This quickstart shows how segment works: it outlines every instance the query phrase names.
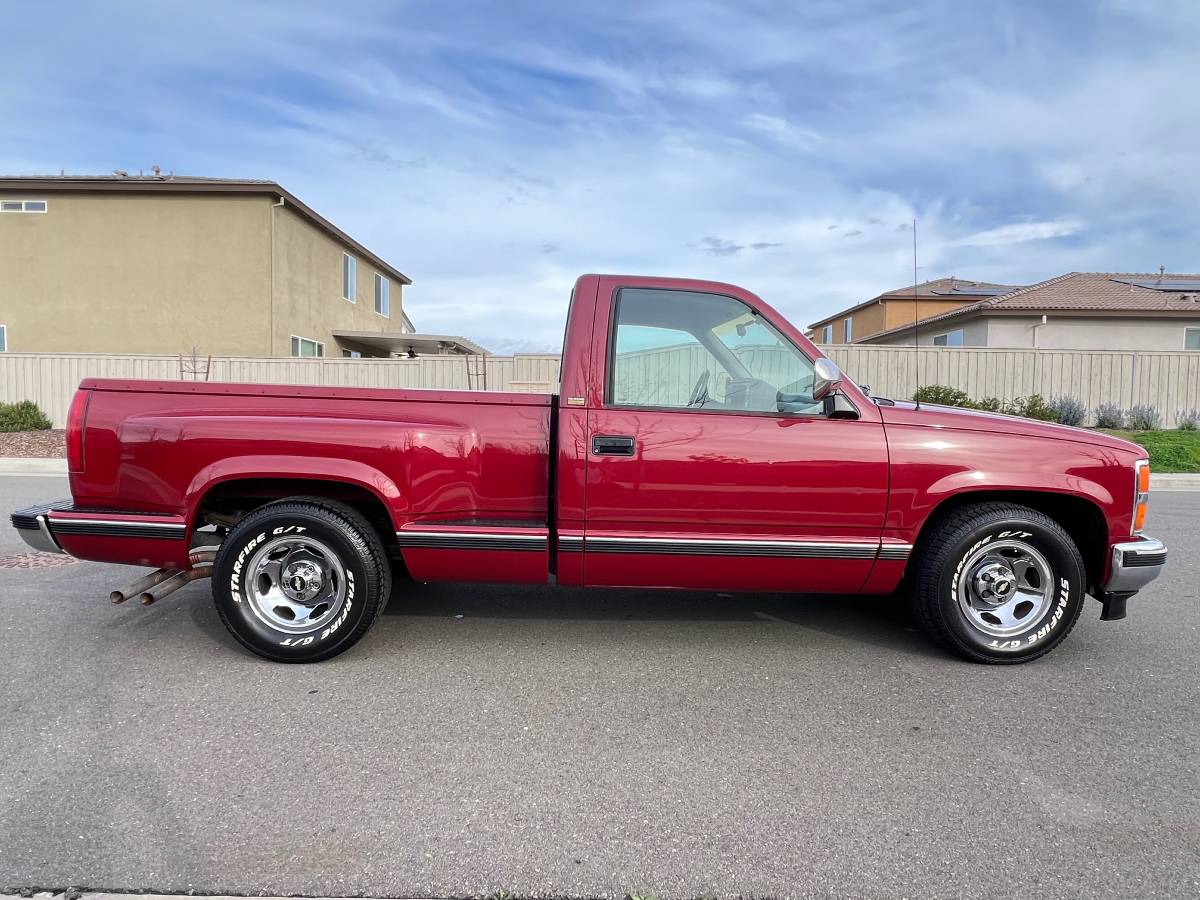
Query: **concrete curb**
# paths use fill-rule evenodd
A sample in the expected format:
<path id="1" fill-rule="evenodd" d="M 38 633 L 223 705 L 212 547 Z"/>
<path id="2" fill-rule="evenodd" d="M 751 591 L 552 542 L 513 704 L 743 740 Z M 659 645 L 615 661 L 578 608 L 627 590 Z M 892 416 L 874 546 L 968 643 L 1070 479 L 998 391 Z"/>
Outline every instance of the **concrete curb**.
<path id="1" fill-rule="evenodd" d="M 201 897 L 205 900 L 248 900 L 244 895 L 208 895 L 178 894 L 123 893 L 78 891 L 72 890 L 68 893 L 49 891 L 41 891 L 28 895 L 36 900 L 61 900 L 68 896 L 76 900 L 178 900 L 182 898 Z M 295 900 L 295 897 L 272 897 L 253 895 L 252 900 Z M 0 893 L 0 900 L 25 900 L 21 895 L 6 894 Z M 370 898 L 314 898 L 314 900 L 370 900 Z M 405 900 L 421 900 L 421 898 L 405 898 Z"/>
<path id="2" fill-rule="evenodd" d="M 0 457 L 0 475 L 49 475 L 64 476 L 68 473 L 66 460 L 62 458 L 40 458 Z"/>
<path id="3" fill-rule="evenodd" d="M 1200 491 L 1200 474 L 1186 473 L 1173 474 L 1169 473 L 1158 474 L 1151 472 L 1151 491 Z"/>

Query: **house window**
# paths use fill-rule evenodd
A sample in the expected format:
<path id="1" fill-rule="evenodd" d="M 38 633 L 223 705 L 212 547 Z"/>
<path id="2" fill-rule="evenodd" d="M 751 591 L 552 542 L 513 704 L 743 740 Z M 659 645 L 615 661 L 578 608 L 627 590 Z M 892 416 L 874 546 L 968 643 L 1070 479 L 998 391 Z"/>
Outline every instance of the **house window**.
<path id="1" fill-rule="evenodd" d="M 848 344 L 852 342 L 852 317 L 848 317 L 844 320 L 843 327 L 843 342 Z"/>
<path id="2" fill-rule="evenodd" d="M 291 338 L 291 355 L 294 357 L 317 358 L 323 358 L 325 355 L 325 346 L 323 342 L 292 335 Z"/>
<path id="3" fill-rule="evenodd" d="M 342 354 L 344 358 L 351 358 L 356 359 L 361 358 L 361 352 L 355 350 L 343 349 Z"/>
<path id="4" fill-rule="evenodd" d="M 963 346 L 964 340 L 964 329 L 959 329 L 954 331 L 933 336 L 933 344 L 936 346 L 959 347 Z"/>
<path id="5" fill-rule="evenodd" d="M 376 272 L 374 279 L 375 312 L 380 315 L 386 317 L 390 317 L 390 281 Z"/>
<path id="6" fill-rule="evenodd" d="M 6 325 L 0 325 L 0 352 L 3 352 L 7 350 L 7 346 Z"/>
<path id="7" fill-rule="evenodd" d="M 832 343 L 833 335 L 833 324 L 825 325 L 822 331 L 822 339 L 821 343 L 828 344 Z"/>
<path id="8" fill-rule="evenodd" d="M 351 302 L 356 302 L 356 260 L 354 257 L 344 253 L 343 256 L 343 298 Z"/>
<path id="9" fill-rule="evenodd" d="M 47 212 L 48 204 L 46 200 L 4 200 L 0 202 L 0 212 L 9 213 L 43 213 Z"/>
<path id="10" fill-rule="evenodd" d="M 1200 350 L 1200 328 L 1187 328 L 1185 332 L 1185 350 Z"/>

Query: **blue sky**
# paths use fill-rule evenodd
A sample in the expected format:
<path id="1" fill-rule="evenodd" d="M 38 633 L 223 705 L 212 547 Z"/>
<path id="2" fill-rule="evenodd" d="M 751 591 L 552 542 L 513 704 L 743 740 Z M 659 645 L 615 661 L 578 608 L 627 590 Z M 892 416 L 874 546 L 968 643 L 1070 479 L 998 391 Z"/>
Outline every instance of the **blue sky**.
<path id="1" fill-rule="evenodd" d="M 497 351 L 556 349 L 572 280 L 583 271 L 684 275 L 738 282 L 759 293 L 800 324 L 911 280 L 911 219 L 919 219 L 921 277 L 952 274 L 1008 283 L 1038 280 L 1072 270 L 1200 270 L 1200 65 L 1200 2 L 1175 2 L 730 2 L 671 0 L 625 3 L 228 2 L 29 5 L 0 0 L 0 26 L 7 35 L 0 86 L 0 171 L 11 174 L 104 173 L 161 166 L 181 174 L 273 178 L 414 278 L 404 304 L 420 330 L 466 335 Z"/>

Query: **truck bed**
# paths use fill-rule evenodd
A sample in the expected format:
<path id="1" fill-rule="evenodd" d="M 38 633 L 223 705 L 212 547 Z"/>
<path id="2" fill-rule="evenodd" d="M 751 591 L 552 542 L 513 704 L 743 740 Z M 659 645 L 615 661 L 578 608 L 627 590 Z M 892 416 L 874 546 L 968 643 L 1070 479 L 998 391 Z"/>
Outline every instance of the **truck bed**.
<path id="1" fill-rule="evenodd" d="M 508 527 L 545 529 L 547 517 L 551 395 L 491 392 L 87 379 L 80 386 L 87 394 L 81 470 L 70 474 L 75 516 L 89 509 L 184 523 L 185 528 L 159 540 L 98 534 L 65 536 L 64 548 L 80 558 L 131 562 L 128 540 L 142 540 L 137 558 L 160 565 L 186 561 L 187 547 L 204 511 L 220 507 L 221 494 L 237 482 L 254 482 L 256 491 L 294 492 L 297 479 L 321 479 L 345 486 L 348 496 L 376 500 L 390 518 L 392 532 L 439 527 L 440 523 L 503 522 Z"/>

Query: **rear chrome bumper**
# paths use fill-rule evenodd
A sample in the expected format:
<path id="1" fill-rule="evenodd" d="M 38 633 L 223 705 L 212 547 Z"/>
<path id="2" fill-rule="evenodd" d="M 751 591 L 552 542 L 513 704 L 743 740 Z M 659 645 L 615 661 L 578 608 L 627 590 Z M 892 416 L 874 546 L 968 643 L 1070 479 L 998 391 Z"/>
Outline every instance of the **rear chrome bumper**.
<path id="1" fill-rule="evenodd" d="M 18 533 L 29 546 L 43 552 L 66 553 L 61 542 L 65 539 L 69 547 L 74 537 L 175 541 L 182 541 L 187 535 L 187 524 L 182 516 L 164 513 L 76 507 L 70 498 L 56 502 L 18 510 L 11 514 L 10 521 Z"/>
<path id="2" fill-rule="evenodd" d="M 1102 591 L 1111 594 L 1126 594 L 1138 591 L 1156 578 L 1163 570 L 1167 557 L 1167 549 L 1161 541 L 1150 538 L 1142 538 L 1116 544 L 1111 549 L 1111 571 Z"/>
<path id="3" fill-rule="evenodd" d="M 50 510 L 64 506 L 70 507 L 70 499 L 53 503 L 24 509 L 13 512 L 10 517 L 11 524 L 26 544 L 35 550 L 48 553 L 64 554 L 65 552 L 58 543 L 49 526 L 48 517 Z"/>

